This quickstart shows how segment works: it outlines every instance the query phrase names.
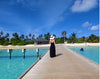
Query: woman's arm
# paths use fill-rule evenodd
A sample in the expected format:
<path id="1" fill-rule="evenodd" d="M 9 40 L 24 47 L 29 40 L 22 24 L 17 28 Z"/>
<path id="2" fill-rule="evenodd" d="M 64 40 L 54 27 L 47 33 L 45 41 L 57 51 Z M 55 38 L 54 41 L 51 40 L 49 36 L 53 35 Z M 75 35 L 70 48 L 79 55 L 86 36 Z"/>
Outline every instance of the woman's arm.
<path id="1" fill-rule="evenodd" d="M 55 45 L 55 41 L 54 39 L 54 43 Z"/>
<path id="2" fill-rule="evenodd" d="M 49 45 L 51 42 L 52 41 L 49 41 Z"/>

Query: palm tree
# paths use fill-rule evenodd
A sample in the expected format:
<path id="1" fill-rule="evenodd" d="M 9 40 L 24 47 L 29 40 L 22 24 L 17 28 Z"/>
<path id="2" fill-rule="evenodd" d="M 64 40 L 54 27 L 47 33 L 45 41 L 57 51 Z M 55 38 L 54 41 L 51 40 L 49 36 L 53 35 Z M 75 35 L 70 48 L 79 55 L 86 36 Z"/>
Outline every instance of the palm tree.
<path id="1" fill-rule="evenodd" d="M 34 39 L 35 35 L 33 33 L 32 39 Z"/>
<path id="2" fill-rule="evenodd" d="M 0 33 L 0 40 L 1 38 L 1 37 L 3 34 L 2 30 Z"/>
<path id="3" fill-rule="evenodd" d="M 76 34 L 74 32 L 71 34 L 73 38 L 76 38 Z"/>
<path id="4" fill-rule="evenodd" d="M 9 37 L 9 33 L 7 33 L 7 37 Z"/>
<path id="5" fill-rule="evenodd" d="M 74 32 L 70 34 L 72 35 L 71 36 L 72 42 L 75 42 L 77 40 L 76 35 Z"/>
<path id="6" fill-rule="evenodd" d="M 21 40 L 24 40 L 24 35 L 23 34 L 20 36 Z"/>
<path id="7" fill-rule="evenodd" d="M 48 33 L 44 35 L 45 39 L 49 40 L 50 36 L 50 35 L 49 31 Z"/>
<path id="8" fill-rule="evenodd" d="M 5 38 L 9 37 L 9 33 L 8 32 L 5 36 Z"/>
<path id="9" fill-rule="evenodd" d="M 19 35 L 17 33 L 13 33 L 13 37 L 17 40 L 19 40 Z"/>
<path id="10" fill-rule="evenodd" d="M 84 36 L 80 38 L 80 41 L 85 42 L 85 36 Z"/>
<path id="11" fill-rule="evenodd" d="M 1 30 L 0 35 L 3 35 L 3 32 Z"/>
<path id="12" fill-rule="evenodd" d="M 31 32 L 29 35 L 30 39 L 31 37 Z"/>
<path id="13" fill-rule="evenodd" d="M 28 36 L 26 36 L 27 41 L 28 40 Z"/>
<path id="14" fill-rule="evenodd" d="M 66 35 L 66 31 L 63 31 L 62 33 L 63 39 L 64 37 L 64 43 L 65 41 Z"/>
<path id="15" fill-rule="evenodd" d="M 91 34 L 88 39 L 88 42 L 99 42 L 99 37 L 95 36 L 97 35 Z"/>
<path id="16" fill-rule="evenodd" d="M 41 35 L 40 33 L 39 38 L 42 38 L 42 34 Z"/>
<path id="17" fill-rule="evenodd" d="M 8 40 L 9 40 L 8 36 L 9 38 L 9 34 L 8 32 L 5 36 L 5 39 Z"/>

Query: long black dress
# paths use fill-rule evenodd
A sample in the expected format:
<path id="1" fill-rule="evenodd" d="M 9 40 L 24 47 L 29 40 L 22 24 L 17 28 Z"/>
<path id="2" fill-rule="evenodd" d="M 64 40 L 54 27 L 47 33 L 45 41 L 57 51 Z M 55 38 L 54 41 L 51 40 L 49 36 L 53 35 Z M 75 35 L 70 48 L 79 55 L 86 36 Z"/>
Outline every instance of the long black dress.
<path id="1" fill-rule="evenodd" d="M 55 57 L 56 56 L 55 51 L 55 47 L 54 43 L 51 43 L 50 50 L 50 57 Z"/>

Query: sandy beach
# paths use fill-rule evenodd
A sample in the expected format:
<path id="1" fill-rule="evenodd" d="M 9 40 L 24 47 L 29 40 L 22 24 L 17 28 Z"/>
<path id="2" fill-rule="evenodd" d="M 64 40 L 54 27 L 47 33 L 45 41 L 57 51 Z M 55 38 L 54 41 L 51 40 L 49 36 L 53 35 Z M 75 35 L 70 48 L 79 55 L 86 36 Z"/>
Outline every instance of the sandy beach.
<path id="1" fill-rule="evenodd" d="M 17 46 L 19 45 L 13 46 L 12 45 L 4 46 L 0 45 L 0 49 L 20 49 L 33 48 L 49 48 L 51 46 L 48 44 L 42 45 L 38 45 L 30 44 L 29 45 Z"/>
<path id="2" fill-rule="evenodd" d="M 17 49 L 22 48 L 49 48 L 50 46 L 50 44 L 44 44 L 40 45 L 30 44 L 29 45 L 17 46 L 19 45 L 13 46 L 12 45 L 4 46 L 0 45 L 0 49 L 6 49 L 13 48 L 11 49 L 15 48 L 19 48 Z M 61 45 L 69 46 L 99 46 L 100 44 L 100 43 L 72 43 L 74 44 L 70 43 L 66 44 L 68 43 L 64 44 Z M 59 44 L 58 43 L 58 45 L 59 45 Z"/>
<path id="3" fill-rule="evenodd" d="M 65 44 L 65 46 L 99 46 L 100 44 L 100 43 L 75 43 L 71 44 L 67 43 L 69 44 Z"/>

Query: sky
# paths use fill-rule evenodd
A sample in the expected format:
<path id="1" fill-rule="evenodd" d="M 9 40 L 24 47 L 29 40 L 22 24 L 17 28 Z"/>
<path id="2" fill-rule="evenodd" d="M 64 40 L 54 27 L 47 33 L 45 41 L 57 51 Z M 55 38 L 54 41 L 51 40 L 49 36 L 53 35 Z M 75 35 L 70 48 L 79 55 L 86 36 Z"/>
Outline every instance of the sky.
<path id="1" fill-rule="evenodd" d="M 56 34 L 57 37 L 61 37 L 61 35 L 62 31 L 66 31 L 67 35 L 68 38 L 73 32 L 76 33 L 77 37 L 81 37 L 83 36 L 87 37 L 92 34 L 99 36 L 99 0 L 0 0 L 0 31 L 2 31 L 5 33 L 9 33 L 11 34 L 16 32 L 21 35 L 21 34 L 28 35 L 29 33 L 34 34 L 35 34 L 36 38 L 39 34 L 46 34 L 48 31 L 52 36 L 52 34 Z"/>

